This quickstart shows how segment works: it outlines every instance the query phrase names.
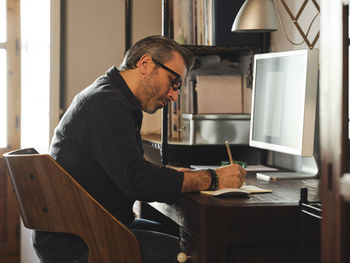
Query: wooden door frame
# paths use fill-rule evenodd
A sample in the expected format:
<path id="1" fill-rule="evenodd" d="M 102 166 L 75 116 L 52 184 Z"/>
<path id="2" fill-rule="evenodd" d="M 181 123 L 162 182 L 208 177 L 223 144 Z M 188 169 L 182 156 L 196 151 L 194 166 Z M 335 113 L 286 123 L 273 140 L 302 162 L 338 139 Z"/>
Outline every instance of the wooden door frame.
<path id="1" fill-rule="evenodd" d="M 348 93 L 343 80 L 343 75 L 348 73 L 343 71 L 344 67 L 343 63 L 344 59 L 343 34 L 342 28 L 343 24 L 343 4 L 341 0 L 331 1 L 325 0 L 321 0 L 321 17 L 320 26 L 321 30 L 320 39 L 321 40 L 320 47 L 320 112 L 321 164 L 321 195 L 322 201 L 321 252 L 322 262 L 326 263 L 330 262 L 337 263 L 343 262 L 342 251 L 342 215 L 343 209 L 340 194 L 340 186 L 339 181 L 346 170 L 347 153 L 346 146 L 348 135 L 347 129 L 348 125 L 347 111 Z"/>
<path id="2" fill-rule="evenodd" d="M 19 229 L 20 223 L 20 218 L 17 203 L 13 189 L 2 154 L 13 149 L 19 148 L 20 144 L 20 118 L 20 94 L 21 90 L 20 79 L 20 63 L 21 59 L 20 52 L 20 0 L 7 0 L 7 41 L 2 45 L 7 51 L 7 126 L 7 134 L 8 146 L 4 148 L 0 148 L 0 177 L 2 184 L 0 185 L 1 197 L 1 213 L 2 217 L 1 224 L 3 236 L 0 245 L 0 263 L 18 263 L 20 259 L 20 233 Z"/>

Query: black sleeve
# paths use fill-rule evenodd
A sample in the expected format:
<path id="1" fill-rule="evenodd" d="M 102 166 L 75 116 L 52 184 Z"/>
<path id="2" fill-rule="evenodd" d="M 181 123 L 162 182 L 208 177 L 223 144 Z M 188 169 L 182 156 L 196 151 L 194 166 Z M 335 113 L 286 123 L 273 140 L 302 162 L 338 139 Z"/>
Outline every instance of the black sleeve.
<path id="1" fill-rule="evenodd" d="M 136 127 L 133 112 L 126 103 L 119 99 L 112 96 L 101 96 L 89 102 L 88 117 L 88 129 L 87 133 L 88 147 L 103 169 L 118 186 L 125 196 L 130 199 L 146 201 L 173 202 L 177 197 L 181 191 L 183 180 L 183 173 L 167 168 L 155 165 L 145 160 L 137 145 L 136 136 Z"/>

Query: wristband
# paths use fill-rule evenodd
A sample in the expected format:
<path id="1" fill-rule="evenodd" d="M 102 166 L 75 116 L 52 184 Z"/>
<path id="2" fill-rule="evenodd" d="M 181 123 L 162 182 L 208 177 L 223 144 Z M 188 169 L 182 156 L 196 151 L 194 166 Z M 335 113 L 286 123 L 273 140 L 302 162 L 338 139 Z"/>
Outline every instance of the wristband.
<path id="1" fill-rule="evenodd" d="M 214 169 L 209 169 L 207 170 L 210 174 L 211 178 L 211 183 L 208 189 L 206 190 L 212 191 L 216 190 L 218 186 L 218 177 Z"/>

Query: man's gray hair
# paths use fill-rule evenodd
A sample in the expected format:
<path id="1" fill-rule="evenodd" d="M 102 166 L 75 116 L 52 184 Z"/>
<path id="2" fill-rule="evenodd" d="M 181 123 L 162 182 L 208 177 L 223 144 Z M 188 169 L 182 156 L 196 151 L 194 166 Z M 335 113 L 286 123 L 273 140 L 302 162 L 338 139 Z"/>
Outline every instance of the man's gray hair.
<path id="1" fill-rule="evenodd" d="M 140 40 L 133 45 L 126 53 L 124 57 L 123 61 L 119 67 L 119 70 L 123 70 L 132 69 L 136 68 L 137 63 L 143 55 L 148 54 L 153 58 L 161 63 L 165 63 L 173 58 L 173 51 L 178 52 L 183 58 L 186 64 L 187 72 L 193 67 L 194 59 L 192 53 L 186 48 L 182 46 L 175 41 L 171 39 L 158 35 L 153 35 Z"/>

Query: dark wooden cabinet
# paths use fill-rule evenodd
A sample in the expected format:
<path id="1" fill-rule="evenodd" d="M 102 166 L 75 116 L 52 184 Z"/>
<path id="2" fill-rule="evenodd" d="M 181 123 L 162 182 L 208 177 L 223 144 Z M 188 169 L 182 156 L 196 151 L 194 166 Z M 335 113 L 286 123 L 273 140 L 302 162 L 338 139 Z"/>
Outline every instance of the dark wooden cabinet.
<path id="1" fill-rule="evenodd" d="M 12 184 L 9 177 L 4 159 L 0 157 L 0 263 L 19 263 L 19 256 L 20 236 L 19 229 L 20 219 L 19 212 L 15 195 Z"/>

